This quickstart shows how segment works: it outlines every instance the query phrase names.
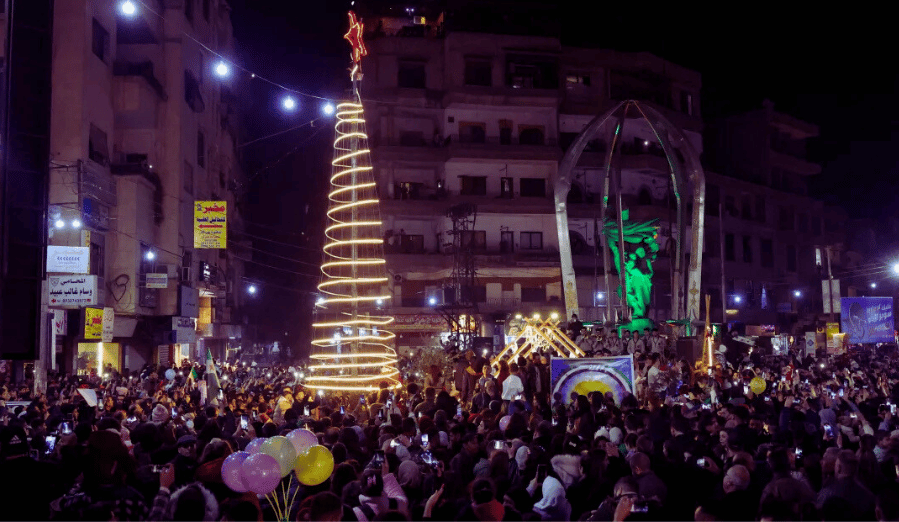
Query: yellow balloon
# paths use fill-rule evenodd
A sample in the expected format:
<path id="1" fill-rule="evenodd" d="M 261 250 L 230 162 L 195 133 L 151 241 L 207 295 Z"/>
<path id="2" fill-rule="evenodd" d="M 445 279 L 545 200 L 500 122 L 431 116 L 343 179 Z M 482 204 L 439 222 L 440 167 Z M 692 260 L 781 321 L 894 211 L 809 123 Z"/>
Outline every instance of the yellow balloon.
<path id="1" fill-rule="evenodd" d="M 266 440 L 260 447 L 260 452 L 271 456 L 278 462 L 280 468 L 281 476 L 284 477 L 288 475 L 293 467 L 296 459 L 296 452 L 291 442 L 285 436 L 276 436 Z"/>
<path id="2" fill-rule="evenodd" d="M 326 481 L 332 474 L 334 467 L 334 461 L 331 452 L 323 446 L 319 445 L 315 445 L 310 448 L 296 457 L 294 468 L 297 478 L 301 484 L 308 486 L 316 486 Z"/>
<path id="3" fill-rule="evenodd" d="M 765 380 L 760 377 L 754 377 L 750 383 L 750 387 L 753 393 L 757 395 L 763 393 L 766 388 L 766 384 Z"/>

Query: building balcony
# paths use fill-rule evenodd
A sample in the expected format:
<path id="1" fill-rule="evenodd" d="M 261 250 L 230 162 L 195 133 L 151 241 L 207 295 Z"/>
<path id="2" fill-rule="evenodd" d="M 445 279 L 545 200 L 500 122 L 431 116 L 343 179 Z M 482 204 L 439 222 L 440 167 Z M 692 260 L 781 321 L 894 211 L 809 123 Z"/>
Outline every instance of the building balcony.
<path id="1" fill-rule="evenodd" d="M 443 146 L 442 142 L 437 146 L 423 142 L 418 145 L 403 144 L 396 140 L 372 140 L 372 151 L 373 161 L 399 161 L 430 162 L 441 163 L 446 161 L 448 148 Z"/>
<path id="2" fill-rule="evenodd" d="M 528 161 L 559 162 L 563 156 L 556 140 L 543 140 L 542 144 L 537 145 L 521 144 L 513 140 L 509 141 L 505 144 L 501 143 L 501 139 L 489 137 L 482 142 L 473 142 L 460 139 L 460 135 L 452 135 L 447 146 L 447 161 L 457 160 Z"/>
<path id="3" fill-rule="evenodd" d="M 813 176 L 821 173 L 822 169 L 820 165 L 808 161 L 789 154 L 776 151 L 772 148 L 770 151 L 770 160 L 773 167 L 778 167 L 793 173 L 805 176 Z"/>
<path id="4" fill-rule="evenodd" d="M 494 107 L 503 106 L 556 109 L 560 98 L 559 89 L 514 88 L 505 86 L 483 87 L 479 86 L 460 85 L 456 86 L 448 86 L 442 98 L 443 108 L 470 108 L 478 106 L 490 106 Z"/>

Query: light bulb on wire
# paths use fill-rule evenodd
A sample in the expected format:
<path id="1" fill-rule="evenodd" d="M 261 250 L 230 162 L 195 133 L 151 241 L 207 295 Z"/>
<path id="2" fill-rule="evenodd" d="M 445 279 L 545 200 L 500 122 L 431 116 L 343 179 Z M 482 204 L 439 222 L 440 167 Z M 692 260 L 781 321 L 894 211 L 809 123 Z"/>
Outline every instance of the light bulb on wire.
<path id="1" fill-rule="evenodd" d="M 329 116 L 333 114 L 335 110 L 335 108 L 333 104 L 329 102 L 328 102 L 323 106 L 322 110 L 325 115 L 329 115 Z"/>
<path id="2" fill-rule="evenodd" d="M 131 0 L 126 0 L 120 3 L 120 10 L 123 15 L 130 17 L 135 15 L 137 10 L 135 3 Z"/>
<path id="3" fill-rule="evenodd" d="M 282 100 L 282 105 L 283 109 L 289 112 L 293 112 L 296 108 L 297 104 L 296 100 L 292 96 L 287 96 Z"/>
<path id="4" fill-rule="evenodd" d="M 215 67 L 215 74 L 221 78 L 225 78 L 230 76 L 230 68 L 228 64 L 223 61 L 219 61 Z"/>

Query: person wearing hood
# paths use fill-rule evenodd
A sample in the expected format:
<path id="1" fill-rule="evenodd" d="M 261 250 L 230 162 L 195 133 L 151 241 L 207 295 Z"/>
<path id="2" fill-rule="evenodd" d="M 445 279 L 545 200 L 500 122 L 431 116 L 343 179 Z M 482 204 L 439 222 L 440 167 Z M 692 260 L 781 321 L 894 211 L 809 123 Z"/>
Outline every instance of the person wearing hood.
<path id="1" fill-rule="evenodd" d="M 566 490 L 579 482 L 583 477 L 583 472 L 581 464 L 581 457 L 577 455 L 563 454 L 565 455 L 557 455 L 552 457 L 550 462 L 553 470 L 558 476 L 563 485 Z"/>
<path id="2" fill-rule="evenodd" d="M 168 464 L 160 474 L 160 488 L 153 502 L 153 507 L 146 520 L 159 521 L 188 520 L 199 520 L 210 521 L 219 519 L 219 504 L 214 495 L 199 482 L 192 482 L 172 492 L 170 488 L 174 485 L 175 475 L 174 466 Z"/>
<path id="3" fill-rule="evenodd" d="M 423 477 L 419 466 L 411 460 L 406 460 L 399 465 L 397 473 L 397 479 L 400 486 L 404 492 L 410 506 L 416 506 L 422 499 L 422 493 Z"/>
<path id="4" fill-rule="evenodd" d="M 551 474 L 547 474 L 541 483 L 537 481 L 542 477 L 536 476 L 527 487 L 528 492 L 532 497 L 539 486 L 542 491 L 542 497 L 533 507 L 534 512 L 540 516 L 542 520 L 548 521 L 569 520 L 571 512 L 571 506 L 566 497 L 564 486 L 560 480 Z"/>

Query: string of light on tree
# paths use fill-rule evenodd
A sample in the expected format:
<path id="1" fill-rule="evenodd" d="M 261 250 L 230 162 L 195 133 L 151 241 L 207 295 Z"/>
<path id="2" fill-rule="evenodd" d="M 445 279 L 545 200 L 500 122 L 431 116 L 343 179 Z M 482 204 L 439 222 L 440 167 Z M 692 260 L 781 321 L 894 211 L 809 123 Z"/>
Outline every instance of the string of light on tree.
<path id="1" fill-rule="evenodd" d="M 376 391 L 383 381 L 394 387 L 399 385 L 396 352 L 392 345 L 396 335 L 384 328 L 395 320 L 380 311 L 381 305 L 392 296 L 385 290 L 387 282 L 379 206 L 367 142 L 363 109 L 360 103 L 345 102 L 338 104 L 336 111 L 334 154 L 329 196 L 328 225 L 325 230 L 326 243 L 323 248 L 322 281 L 317 288 L 322 295 L 316 304 L 319 316 L 329 316 L 313 323 L 315 353 L 311 356 L 313 363 L 309 369 L 313 372 L 306 384 L 314 389 L 341 391 Z"/>

